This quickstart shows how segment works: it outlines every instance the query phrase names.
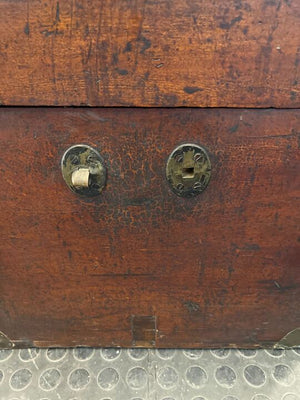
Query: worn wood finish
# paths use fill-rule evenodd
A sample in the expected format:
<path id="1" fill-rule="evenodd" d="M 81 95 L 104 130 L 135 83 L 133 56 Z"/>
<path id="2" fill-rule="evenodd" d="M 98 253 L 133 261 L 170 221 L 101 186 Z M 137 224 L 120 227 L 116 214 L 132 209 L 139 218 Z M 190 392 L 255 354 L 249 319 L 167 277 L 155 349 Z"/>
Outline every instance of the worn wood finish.
<path id="1" fill-rule="evenodd" d="M 299 110 L 101 109 L 10 109 L 0 109 L 1 143 L 1 215 L 0 330 L 17 345 L 56 346 L 84 345 L 109 346 L 155 345 L 161 347 L 263 346 L 276 342 L 300 324 L 299 300 L 300 288 L 299 259 L 299 144 L 300 116 Z M 199 143 L 207 149 L 212 163 L 211 183 L 203 194 L 193 199 L 182 199 L 172 193 L 165 179 L 165 167 L 168 156 L 175 146 L 185 141 Z M 82 199 L 73 194 L 64 183 L 60 170 L 60 159 L 66 148 L 77 143 L 86 143 L 100 149 L 108 169 L 108 184 L 101 196 L 93 199 Z"/>
<path id="2" fill-rule="evenodd" d="M 198 0 L 138 1 L 118 0 L 111 1 L 35 0 L 0 0 L 0 102 L 5 105 L 38 105 L 146 106 L 247 107 L 300 107 L 299 86 L 300 0 Z"/>

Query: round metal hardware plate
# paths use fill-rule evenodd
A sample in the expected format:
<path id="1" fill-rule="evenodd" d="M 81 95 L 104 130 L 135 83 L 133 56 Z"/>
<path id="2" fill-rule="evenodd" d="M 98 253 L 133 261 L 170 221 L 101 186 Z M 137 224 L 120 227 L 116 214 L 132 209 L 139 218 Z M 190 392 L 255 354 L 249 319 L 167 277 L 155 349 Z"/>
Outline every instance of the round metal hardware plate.
<path id="1" fill-rule="evenodd" d="M 200 146 L 195 144 L 191 144 L 182 144 L 175 149 L 168 158 L 166 170 L 167 181 L 169 182 L 170 186 L 174 193 L 181 197 L 193 197 L 204 191 L 208 184 L 211 176 L 211 164 L 208 156 L 205 150 Z"/>
<path id="2" fill-rule="evenodd" d="M 62 174 L 65 181 L 69 188 L 75 193 L 83 196 L 90 197 L 96 196 L 100 194 L 104 187 L 106 182 L 106 170 L 103 159 L 97 150 L 87 145 L 79 144 L 80 145 L 75 145 L 66 150 L 62 158 L 61 163 Z"/>

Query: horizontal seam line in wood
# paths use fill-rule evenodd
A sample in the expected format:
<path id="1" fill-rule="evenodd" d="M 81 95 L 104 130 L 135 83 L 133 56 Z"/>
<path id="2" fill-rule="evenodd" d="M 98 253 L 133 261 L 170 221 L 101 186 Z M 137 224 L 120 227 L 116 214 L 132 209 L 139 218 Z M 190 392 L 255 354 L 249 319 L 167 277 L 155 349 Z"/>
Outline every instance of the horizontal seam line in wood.
<path id="1" fill-rule="evenodd" d="M 155 109 L 168 110 L 183 109 L 187 110 L 188 109 L 214 110 L 228 109 L 229 110 L 276 110 L 300 110 L 300 107 L 242 107 L 234 107 L 230 106 L 226 107 L 208 107 L 186 106 L 177 106 L 173 107 L 167 106 L 166 107 L 158 106 L 105 106 L 74 105 L 62 105 L 58 106 L 52 105 L 0 105 L 0 109 L 25 109 L 34 109 L 43 108 L 50 109 L 48 108 L 59 109 L 125 109 L 142 109 L 146 110 Z"/>

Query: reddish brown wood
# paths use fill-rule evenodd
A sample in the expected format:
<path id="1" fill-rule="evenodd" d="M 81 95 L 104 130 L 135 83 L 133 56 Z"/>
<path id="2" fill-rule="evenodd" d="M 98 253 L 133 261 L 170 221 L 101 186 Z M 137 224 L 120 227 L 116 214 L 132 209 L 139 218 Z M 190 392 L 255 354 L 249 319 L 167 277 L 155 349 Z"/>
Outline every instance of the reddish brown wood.
<path id="1" fill-rule="evenodd" d="M 299 257 L 299 144 L 300 110 L 290 110 L 110 109 L 0 109 L 1 145 L 1 213 L 0 330 L 17 345 L 56 346 L 86 345 L 101 346 L 132 346 L 138 340 L 149 337 L 160 347 L 264 346 L 276 342 L 291 330 L 300 326 L 299 298 L 300 290 Z M 172 193 L 165 179 L 166 160 L 174 147 L 183 142 L 195 142 L 207 148 L 212 164 L 212 179 L 204 194 L 192 199 L 182 199 Z M 100 149 L 108 168 L 108 185 L 100 197 L 92 199 L 79 198 L 67 188 L 60 173 L 60 159 L 66 148 L 77 143 L 87 143 Z M 155 322 L 157 331 L 156 338 L 153 332 Z"/>
<path id="2" fill-rule="evenodd" d="M 35 105 L 154 106 L 239 107 L 300 107 L 299 86 L 300 0 L 198 0 L 138 1 L 118 0 L 114 1 L 90 0 L 27 0 L 0 0 L 0 102 L 5 105 Z"/>

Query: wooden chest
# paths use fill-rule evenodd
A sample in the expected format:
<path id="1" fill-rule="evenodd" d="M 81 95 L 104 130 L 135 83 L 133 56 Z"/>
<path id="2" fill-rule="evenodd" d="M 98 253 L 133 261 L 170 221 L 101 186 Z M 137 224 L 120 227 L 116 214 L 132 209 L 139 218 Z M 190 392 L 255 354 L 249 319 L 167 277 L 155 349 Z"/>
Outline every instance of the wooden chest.
<path id="1" fill-rule="evenodd" d="M 299 202 L 299 165 L 300 99 L 299 94 L 300 4 L 298 0 L 155 1 L 141 0 L 90 1 L 0 0 L 0 103 L 1 170 L 0 347 L 49 346 L 245 347 L 271 346 L 275 344 L 300 345 L 300 311 Z M 293 331 L 291 340 L 280 340 Z"/>

